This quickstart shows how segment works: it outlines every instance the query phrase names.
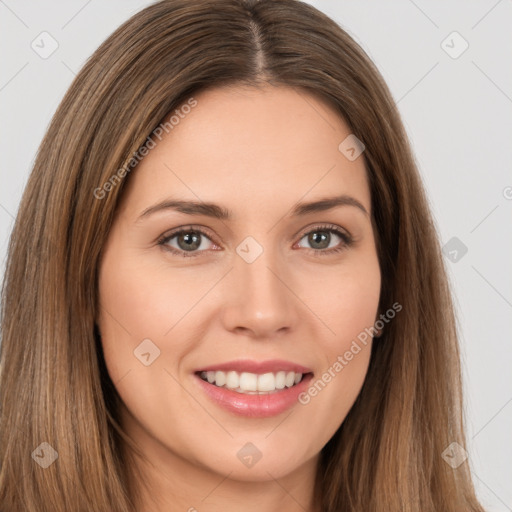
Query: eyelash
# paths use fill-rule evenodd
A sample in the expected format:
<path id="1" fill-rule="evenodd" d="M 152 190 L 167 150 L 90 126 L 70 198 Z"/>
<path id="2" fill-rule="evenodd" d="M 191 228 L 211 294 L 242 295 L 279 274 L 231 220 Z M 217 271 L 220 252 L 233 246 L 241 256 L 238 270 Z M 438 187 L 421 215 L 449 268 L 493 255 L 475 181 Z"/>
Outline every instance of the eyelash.
<path id="1" fill-rule="evenodd" d="M 330 224 L 325 224 L 323 225 L 315 226 L 314 228 L 301 234 L 299 241 L 307 235 L 316 232 L 320 232 L 324 231 L 334 233 L 342 239 L 341 245 L 327 250 L 315 249 L 305 249 L 311 251 L 313 255 L 321 257 L 341 252 L 353 244 L 353 240 L 351 236 L 346 233 L 341 231 L 337 226 Z M 187 228 L 178 230 L 165 235 L 158 240 L 157 244 L 161 246 L 166 250 L 177 256 L 185 258 L 200 256 L 203 251 L 188 252 L 175 249 L 166 245 L 169 241 L 179 235 L 186 233 L 198 233 L 209 239 L 212 239 L 205 231 L 200 228 L 194 228 L 192 225 Z"/>

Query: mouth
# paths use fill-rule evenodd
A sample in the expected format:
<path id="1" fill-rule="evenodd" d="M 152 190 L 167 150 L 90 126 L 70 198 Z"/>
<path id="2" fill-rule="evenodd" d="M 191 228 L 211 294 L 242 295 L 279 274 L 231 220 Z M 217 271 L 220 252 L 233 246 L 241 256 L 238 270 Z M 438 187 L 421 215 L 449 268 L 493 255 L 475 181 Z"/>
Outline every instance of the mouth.
<path id="1" fill-rule="evenodd" d="M 274 394 L 296 386 L 301 383 L 306 376 L 312 375 L 312 371 L 304 373 L 292 371 L 284 371 L 270 372 L 258 374 L 257 373 L 245 372 L 214 370 L 208 371 L 200 371 L 196 373 L 202 380 L 214 386 L 243 394 L 257 395 Z"/>
<path id="2" fill-rule="evenodd" d="M 232 414 L 250 419 L 275 417 L 300 403 L 299 397 L 306 391 L 312 380 L 314 375 L 311 369 L 304 366 L 281 360 L 260 362 L 248 360 L 238 360 L 199 369 L 194 372 L 194 377 L 200 391 L 215 405 Z"/>

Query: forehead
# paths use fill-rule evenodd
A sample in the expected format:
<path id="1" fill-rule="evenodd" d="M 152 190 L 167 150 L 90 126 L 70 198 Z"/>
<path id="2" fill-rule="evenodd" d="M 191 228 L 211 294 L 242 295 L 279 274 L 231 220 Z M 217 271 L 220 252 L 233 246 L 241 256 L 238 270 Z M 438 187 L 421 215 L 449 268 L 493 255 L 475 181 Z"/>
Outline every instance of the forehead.
<path id="1" fill-rule="evenodd" d="M 135 209 L 144 209 L 149 201 L 161 200 L 173 195 L 198 201 L 212 201 L 232 206 L 233 211 L 259 208 L 266 209 L 322 196 L 345 193 L 356 196 L 370 212 L 370 200 L 363 155 L 352 161 L 346 158 L 338 147 L 351 133 L 350 126 L 319 97 L 294 88 L 267 86 L 260 88 L 241 86 L 232 86 L 207 90 L 193 96 L 195 107 L 173 113 L 173 127 L 159 140 L 153 137 L 156 143 L 131 174 L 125 200 Z"/>

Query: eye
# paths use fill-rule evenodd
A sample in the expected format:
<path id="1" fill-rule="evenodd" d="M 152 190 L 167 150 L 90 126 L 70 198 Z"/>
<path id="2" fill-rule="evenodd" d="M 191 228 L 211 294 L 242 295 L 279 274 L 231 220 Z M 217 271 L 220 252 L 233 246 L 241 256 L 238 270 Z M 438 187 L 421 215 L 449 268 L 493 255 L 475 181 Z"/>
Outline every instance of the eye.
<path id="1" fill-rule="evenodd" d="M 353 242 L 352 238 L 349 234 L 344 232 L 334 225 L 320 225 L 302 235 L 301 240 L 306 238 L 307 243 L 312 244 L 312 249 L 310 249 L 314 255 L 322 256 L 337 253 L 351 246 Z M 336 238 L 341 239 L 341 245 L 339 242 L 333 246 L 329 246 L 333 240 L 332 234 L 334 234 L 334 242 Z"/>
<path id="2" fill-rule="evenodd" d="M 211 241 L 206 232 L 197 228 L 190 227 L 188 228 L 178 230 L 166 235 L 158 241 L 158 244 L 162 246 L 167 250 L 174 254 L 184 257 L 194 257 L 199 255 L 208 248 L 203 244 L 205 238 Z M 175 247 L 169 243 L 175 239 L 178 247 Z"/>
<path id="3" fill-rule="evenodd" d="M 181 228 L 165 235 L 158 240 L 158 244 L 168 251 L 175 255 L 182 257 L 196 257 L 208 249 L 208 244 L 205 240 L 211 241 L 210 235 L 201 229 L 191 226 L 186 228 Z M 299 243 L 303 239 L 307 237 L 307 243 L 312 244 L 311 252 L 316 256 L 320 256 L 328 255 L 339 252 L 351 246 L 353 242 L 352 238 L 349 234 L 344 232 L 339 227 L 329 224 L 317 226 L 302 234 Z M 333 240 L 332 234 L 341 241 L 333 247 L 331 244 Z"/>

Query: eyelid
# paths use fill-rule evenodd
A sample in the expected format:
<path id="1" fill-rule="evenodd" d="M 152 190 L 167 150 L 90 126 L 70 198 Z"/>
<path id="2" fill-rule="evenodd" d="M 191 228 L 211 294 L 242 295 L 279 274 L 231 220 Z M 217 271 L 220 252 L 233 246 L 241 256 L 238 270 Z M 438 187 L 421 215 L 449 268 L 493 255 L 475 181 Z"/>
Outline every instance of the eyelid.
<path id="1" fill-rule="evenodd" d="M 196 225 L 184 225 L 167 231 L 158 237 L 157 242 L 163 241 L 183 232 L 198 232 L 206 236 L 211 239 L 215 237 L 209 229 L 205 227 Z"/>
<path id="2" fill-rule="evenodd" d="M 335 224 L 328 223 L 324 223 L 320 222 L 321 223 L 314 223 L 300 230 L 297 234 L 293 236 L 293 239 L 297 238 L 302 239 L 306 235 L 313 231 L 319 231 L 323 230 L 330 231 L 336 231 L 346 236 L 347 239 L 352 239 L 352 235 L 345 229 Z"/>

